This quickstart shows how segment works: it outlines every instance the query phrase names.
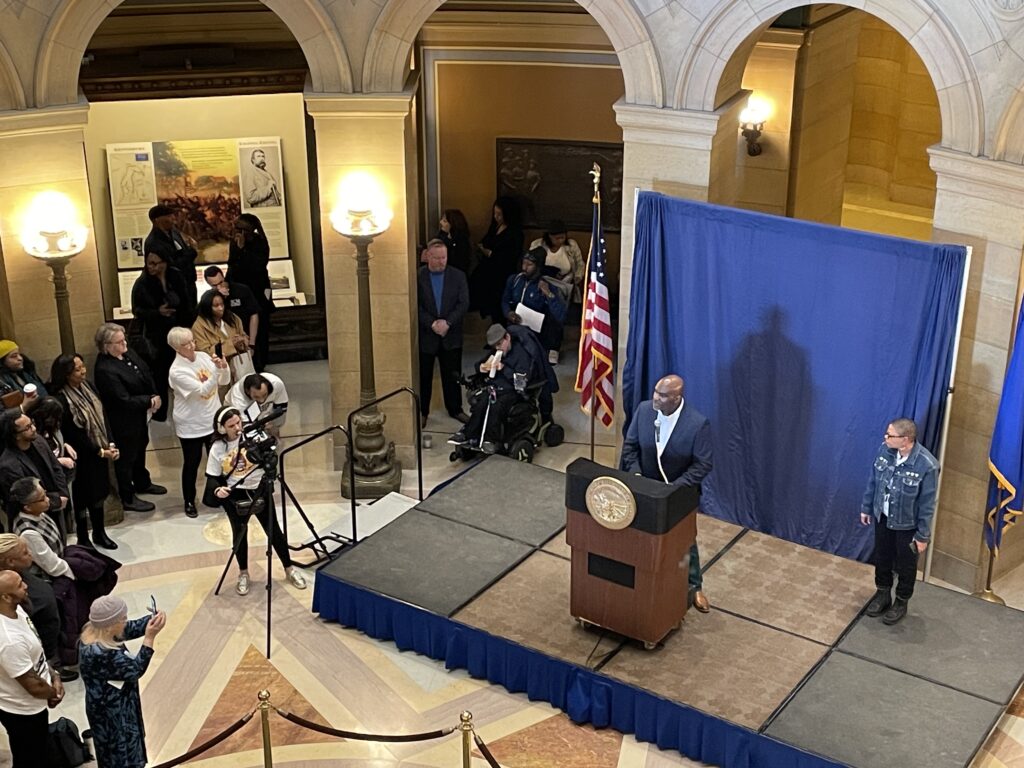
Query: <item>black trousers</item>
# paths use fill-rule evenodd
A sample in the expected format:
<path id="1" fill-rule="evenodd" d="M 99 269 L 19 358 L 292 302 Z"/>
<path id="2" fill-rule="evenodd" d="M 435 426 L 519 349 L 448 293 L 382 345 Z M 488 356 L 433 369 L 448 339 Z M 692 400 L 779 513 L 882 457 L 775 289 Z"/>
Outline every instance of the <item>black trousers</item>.
<path id="1" fill-rule="evenodd" d="M 884 515 L 875 525 L 875 547 L 874 552 L 875 574 L 875 584 L 878 589 L 891 589 L 894 582 L 894 571 L 897 577 L 895 594 L 898 599 L 908 600 L 912 597 L 917 573 L 918 554 L 916 547 L 911 551 L 915 530 L 890 530 L 886 524 L 887 519 Z"/>
<path id="2" fill-rule="evenodd" d="M 146 490 L 152 483 L 151 476 L 146 467 L 146 451 L 149 441 L 148 425 L 143 418 L 137 430 L 131 434 L 116 434 L 114 437 L 120 452 L 119 458 L 115 463 L 115 474 L 118 486 L 118 494 L 123 504 L 134 501 L 137 490 Z"/>
<path id="3" fill-rule="evenodd" d="M 59 659 L 61 627 L 61 615 L 52 585 L 47 581 L 29 570 L 20 573 L 27 586 L 30 605 L 25 608 L 37 632 L 47 660 L 57 664 Z"/>
<path id="4" fill-rule="evenodd" d="M 269 353 L 270 319 L 270 309 L 262 308 L 259 313 L 259 320 L 256 338 L 254 342 L 253 357 L 253 364 L 256 372 L 262 373 L 268 363 Z"/>
<path id="5" fill-rule="evenodd" d="M 239 570 L 248 570 L 248 545 L 247 540 L 248 522 L 251 515 L 239 513 L 232 499 L 247 498 L 244 491 L 234 490 L 229 498 L 222 502 L 232 530 L 232 539 Z M 269 502 L 257 518 L 272 543 L 273 548 L 285 568 L 291 566 L 290 552 L 284 535 L 279 525 L 274 508 L 272 495 L 265 496 Z"/>
<path id="6" fill-rule="evenodd" d="M 183 459 L 181 482 L 183 497 L 185 502 L 194 504 L 196 497 L 196 478 L 202 460 L 204 447 L 208 452 L 212 435 L 194 438 L 178 438 L 182 449 Z"/>
<path id="7" fill-rule="evenodd" d="M 564 335 L 564 325 L 550 315 L 546 315 L 543 322 L 539 335 L 540 340 L 545 350 L 552 351 L 560 351 Z"/>
<path id="8" fill-rule="evenodd" d="M 48 711 L 44 708 L 41 712 L 30 715 L 15 714 L 0 709 L 0 722 L 8 733 L 13 762 L 11 768 L 49 768 L 52 764 L 48 759 L 49 730 L 48 721 Z"/>
<path id="9" fill-rule="evenodd" d="M 471 439 L 479 438 L 481 443 L 485 441 L 499 442 L 502 432 L 501 428 L 509 411 L 520 396 L 513 390 L 499 390 L 490 406 L 489 415 L 487 411 L 488 399 L 486 395 L 480 399 L 471 411 L 470 418 L 463 431 L 466 436 Z M 487 421 L 484 425 L 485 413 Z"/>
<path id="10" fill-rule="evenodd" d="M 431 353 L 419 352 L 420 372 L 420 413 L 426 418 L 430 410 L 435 359 L 439 362 L 443 398 L 446 411 L 453 416 L 463 411 L 462 394 L 458 379 L 461 373 L 462 357 L 462 347 L 448 350 L 440 347 L 437 352 Z"/>

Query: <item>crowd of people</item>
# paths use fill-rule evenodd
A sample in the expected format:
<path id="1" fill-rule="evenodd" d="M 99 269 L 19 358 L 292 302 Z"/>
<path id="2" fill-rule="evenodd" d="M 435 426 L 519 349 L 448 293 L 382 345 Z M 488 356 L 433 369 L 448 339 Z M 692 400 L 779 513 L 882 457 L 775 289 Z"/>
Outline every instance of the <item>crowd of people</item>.
<path id="1" fill-rule="evenodd" d="M 249 592 L 247 522 L 254 515 L 273 536 L 289 582 L 299 590 L 307 587 L 304 575 L 292 566 L 260 461 L 249 457 L 242 424 L 264 416 L 275 416 L 263 429 L 277 437 L 289 400 L 281 378 L 264 372 L 270 303 L 269 248 L 258 217 L 243 213 L 235 222 L 227 275 L 215 266 L 205 269 L 206 292 L 196 291 L 195 243 L 176 229 L 173 210 L 159 205 L 149 211 L 153 228 L 146 240 L 146 268 L 132 289 L 133 320 L 128 328 L 104 322 L 95 332 L 96 360 L 91 378 L 83 354 L 62 354 L 54 360 L 46 377 L 13 340 L 0 340 L 0 501 L 6 514 L 0 515 L 0 722 L 9 733 L 14 766 L 46 766 L 47 710 L 61 704 L 64 683 L 81 675 L 86 686 L 86 708 L 100 766 L 144 767 L 146 755 L 137 682 L 152 657 L 152 640 L 166 623 L 162 612 L 129 621 L 124 601 L 112 594 L 120 564 L 107 553 L 119 548 L 104 524 L 108 499 L 116 499 L 127 513 L 150 512 L 156 507 L 148 498 L 168 493 L 153 481 L 146 465 L 150 421 L 171 417 L 182 455 L 181 491 L 185 516 L 197 517 L 197 502 L 225 511 L 234 534 L 233 552 L 239 567 L 236 593 Z M 143 637 L 142 649 L 135 655 L 126 653 L 123 642 Z M 205 492 L 197 499 L 201 467 Z"/>
<path id="2" fill-rule="evenodd" d="M 524 342 L 531 336 L 538 341 L 547 365 L 558 365 L 569 308 L 581 302 L 585 265 L 582 252 L 562 221 L 554 220 L 524 254 L 519 203 L 512 197 L 500 197 L 493 203 L 491 221 L 485 236 L 474 247 L 466 218 L 459 209 L 445 209 L 436 236 L 422 249 L 418 279 L 418 298 L 421 426 L 426 426 L 430 411 L 435 361 L 439 367 L 444 405 L 449 415 L 467 426 L 451 439 L 454 445 L 495 446 L 492 435 L 476 434 L 477 421 L 464 411 L 462 392 L 463 321 L 468 312 L 477 311 L 497 329 L 487 334 L 500 341 L 506 330 L 516 329 L 510 338 L 518 338 L 521 356 L 537 348 Z M 530 358 L 529 377 L 532 383 L 555 378 L 542 364 Z M 543 416 L 550 418 L 553 386 L 542 391 L 540 407 Z M 494 365 L 497 373 L 510 363 L 499 359 Z M 512 366 L 498 380 L 497 387 L 505 377 L 512 381 Z M 493 350 L 495 346 L 488 338 L 488 347 Z"/>

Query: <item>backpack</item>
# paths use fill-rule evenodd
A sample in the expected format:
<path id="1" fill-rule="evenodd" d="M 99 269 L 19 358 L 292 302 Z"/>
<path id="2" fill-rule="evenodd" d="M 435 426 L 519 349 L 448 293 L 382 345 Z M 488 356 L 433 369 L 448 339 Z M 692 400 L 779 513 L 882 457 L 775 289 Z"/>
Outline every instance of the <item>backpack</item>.
<path id="1" fill-rule="evenodd" d="M 74 768 L 92 760 L 93 756 L 81 738 L 77 725 L 67 717 L 62 717 L 49 724 L 50 741 L 48 748 L 49 765 L 59 768 Z"/>

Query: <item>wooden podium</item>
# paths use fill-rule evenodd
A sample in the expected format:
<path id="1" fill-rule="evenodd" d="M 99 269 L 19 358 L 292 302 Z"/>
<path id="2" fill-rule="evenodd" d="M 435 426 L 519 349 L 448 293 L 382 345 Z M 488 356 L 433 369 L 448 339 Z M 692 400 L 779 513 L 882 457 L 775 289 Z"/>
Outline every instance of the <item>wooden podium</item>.
<path id="1" fill-rule="evenodd" d="M 599 465 L 586 459 L 578 459 L 567 467 L 566 499 L 567 513 L 566 539 L 571 549 L 571 615 L 585 625 L 596 625 L 640 641 L 650 650 L 681 622 L 687 610 L 689 549 L 696 539 L 696 511 L 699 501 L 699 489 L 663 483 Z M 629 521 L 623 516 L 630 494 L 635 502 L 635 515 Z M 587 493 L 591 489 L 591 505 L 596 514 L 588 510 Z M 602 518 L 602 506 L 610 512 Z"/>

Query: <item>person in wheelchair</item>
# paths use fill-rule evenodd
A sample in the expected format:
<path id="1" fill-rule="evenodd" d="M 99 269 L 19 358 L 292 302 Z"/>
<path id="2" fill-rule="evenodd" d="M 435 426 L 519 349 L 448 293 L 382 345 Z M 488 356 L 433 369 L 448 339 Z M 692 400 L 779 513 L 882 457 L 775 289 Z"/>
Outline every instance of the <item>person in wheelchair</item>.
<path id="1" fill-rule="evenodd" d="M 456 447 L 469 446 L 487 454 L 503 452 L 510 436 L 505 434 L 505 427 L 511 410 L 516 403 L 530 400 L 535 396 L 543 417 L 550 421 L 551 388 L 557 389 L 557 379 L 535 334 L 527 328 L 514 325 L 506 329 L 495 323 L 486 332 L 486 343 L 494 352 L 478 362 L 477 369 L 484 377 L 482 394 L 471 403 L 470 418 L 463 429 L 453 435 L 448 442 Z"/>

